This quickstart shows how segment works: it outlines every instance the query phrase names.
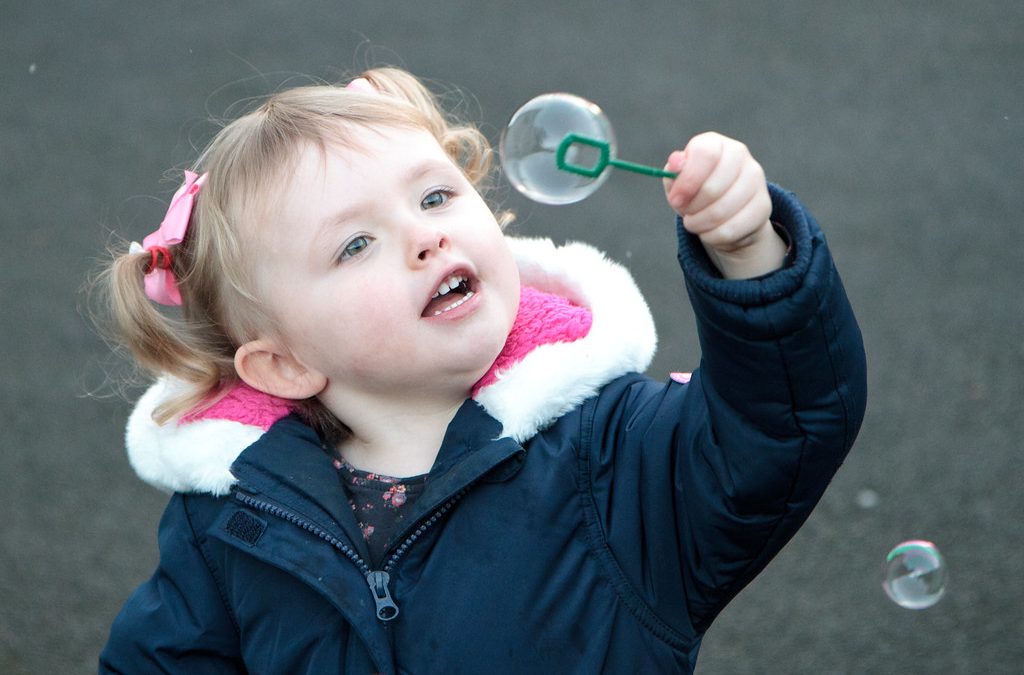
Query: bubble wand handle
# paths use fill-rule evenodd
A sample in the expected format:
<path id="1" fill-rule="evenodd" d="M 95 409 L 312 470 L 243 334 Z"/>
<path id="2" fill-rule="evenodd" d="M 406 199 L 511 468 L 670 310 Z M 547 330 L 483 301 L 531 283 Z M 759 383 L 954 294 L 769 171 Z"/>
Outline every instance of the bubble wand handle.
<path id="1" fill-rule="evenodd" d="M 609 165 L 614 167 L 649 176 L 667 178 L 675 178 L 678 174 L 673 172 L 646 165 L 621 160 L 611 157 L 610 147 L 607 142 L 573 133 L 566 135 L 560 143 L 556 151 L 556 164 L 559 169 L 590 178 L 597 178 Z M 583 145 L 595 148 L 599 154 L 594 166 L 588 167 L 570 162 L 567 158 L 568 151 L 572 145 Z"/>
<path id="2" fill-rule="evenodd" d="M 612 158 L 609 161 L 609 165 L 636 173 L 655 177 L 670 178 L 676 178 L 679 173 L 660 169 L 654 167 Z"/>

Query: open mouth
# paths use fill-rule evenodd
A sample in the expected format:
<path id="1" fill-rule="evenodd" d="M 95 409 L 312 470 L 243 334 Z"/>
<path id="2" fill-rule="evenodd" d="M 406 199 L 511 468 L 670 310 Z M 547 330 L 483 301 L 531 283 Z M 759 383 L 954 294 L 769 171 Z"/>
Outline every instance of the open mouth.
<path id="1" fill-rule="evenodd" d="M 440 283 L 434 294 L 421 315 L 425 317 L 439 316 L 460 306 L 474 295 L 474 287 L 475 281 L 467 271 L 459 271 L 450 275 Z"/>

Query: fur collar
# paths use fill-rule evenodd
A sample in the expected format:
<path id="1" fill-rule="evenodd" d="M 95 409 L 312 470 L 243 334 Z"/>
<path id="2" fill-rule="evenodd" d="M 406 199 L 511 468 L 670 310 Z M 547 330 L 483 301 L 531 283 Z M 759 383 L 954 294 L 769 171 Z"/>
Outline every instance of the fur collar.
<path id="1" fill-rule="evenodd" d="M 518 264 L 523 284 L 567 299 L 590 310 L 593 319 L 588 334 L 575 341 L 539 345 L 473 395 L 475 400 L 504 427 L 501 434 L 522 443 L 598 392 L 602 386 L 625 373 L 645 371 L 656 348 L 656 335 L 652 316 L 629 272 L 589 245 L 574 242 L 557 248 L 549 239 L 508 238 Z M 162 490 L 226 494 L 235 481 L 229 467 L 244 449 L 257 440 L 277 417 L 257 414 L 242 422 L 225 419 L 182 420 L 160 426 L 152 420 L 153 410 L 181 384 L 170 378 L 161 378 L 139 399 L 126 427 L 126 443 L 130 462 L 142 480 Z"/>

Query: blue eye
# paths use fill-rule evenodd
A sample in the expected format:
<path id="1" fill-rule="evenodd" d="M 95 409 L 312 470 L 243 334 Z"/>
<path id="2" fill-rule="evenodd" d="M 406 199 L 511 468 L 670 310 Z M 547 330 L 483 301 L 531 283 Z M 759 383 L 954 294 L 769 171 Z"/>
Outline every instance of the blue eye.
<path id="1" fill-rule="evenodd" d="M 369 246 L 370 240 L 368 237 L 361 235 L 354 238 L 345 245 L 341 253 L 340 257 L 341 261 L 355 257 L 364 251 Z"/>
<path id="2" fill-rule="evenodd" d="M 439 188 L 433 190 L 425 196 L 421 203 L 421 209 L 426 210 L 440 207 L 447 203 L 452 196 L 453 192 L 452 188 Z"/>

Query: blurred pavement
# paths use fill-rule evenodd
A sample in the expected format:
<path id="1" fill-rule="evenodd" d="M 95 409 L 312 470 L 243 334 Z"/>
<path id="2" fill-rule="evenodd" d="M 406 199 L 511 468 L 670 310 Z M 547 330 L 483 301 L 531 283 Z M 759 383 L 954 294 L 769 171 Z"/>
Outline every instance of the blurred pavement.
<path id="1" fill-rule="evenodd" d="M 334 80 L 365 66 L 392 63 L 470 96 L 463 110 L 496 143 L 501 127 L 519 104 L 544 91 L 568 90 L 600 103 L 616 128 L 622 158 L 657 164 L 694 134 L 711 128 L 746 141 L 771 178 L 798 193 L 824 226 L 864 331 L 871 366 L 869 412 L 857 445 L 815 514 L 777 560 L 724 612 L 705 640 L 697 673 L 1011 673 L 1024 664 L 1024 492 L 1020 462 L 1024 429 L 1024 231 L 1024 5 L 1019 0 L 827 3 L 812 0 L 684 2 L 314 2 L 36 2 L 5 0 L 0 8 L 0 306 L 6 318 L 0 331 L 0 673 L 92 673 L 110 622 L 130 591 L 149 575 L 156 559 L 155 526 L 167 498 L 134 478 L 123 452 L 122 431 L 129 406 L 105 379 L 124 371 L 84 318 L 81 286 L 113 237 L 140 239 L 158 222 L 180 174 L 215 129 L 208 119 L 229 114 L 235 102 L 313 77 Z M 590 241 L 633 268 L 657 318 L 662 345 L 650 374 L 695 368 L 700 356 L 674 258 L 672 220 L 656 180 L 619 173 L 586 202 L 561 208 L 531 204 L 501 183 L 493 198 L 519 212 L 518 234 Z M 890 547 L 911 537 L 932 539 L 946 556 L 950 577 L 947 595 L 936 607 L 918 612 L 898 608 L 881 593 L 879 571 Z"/>

